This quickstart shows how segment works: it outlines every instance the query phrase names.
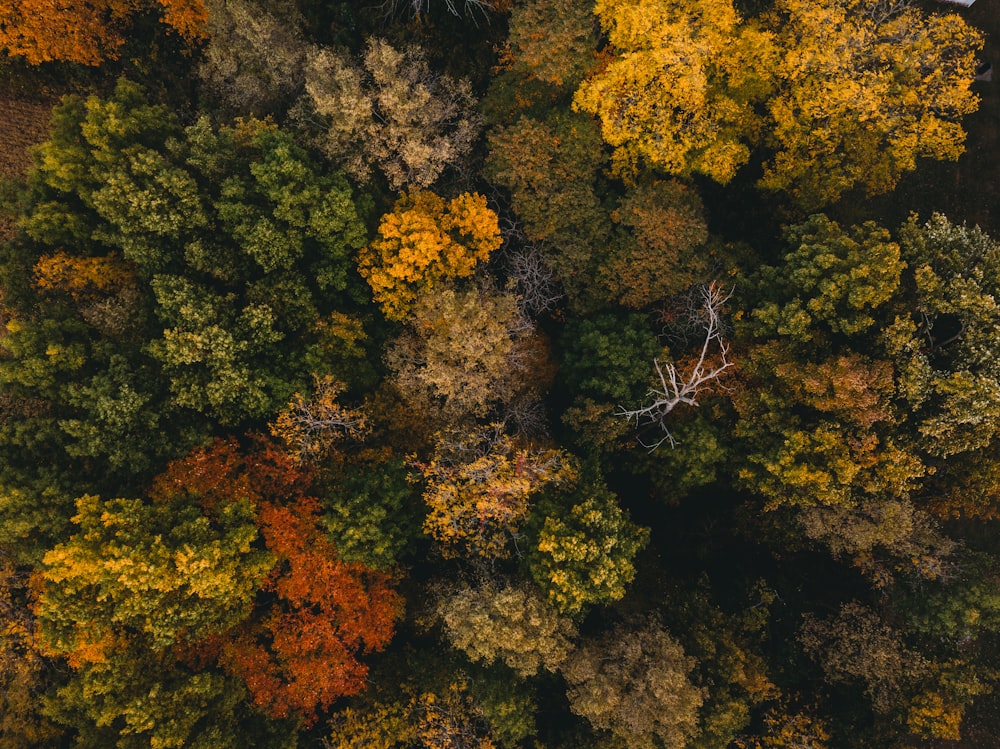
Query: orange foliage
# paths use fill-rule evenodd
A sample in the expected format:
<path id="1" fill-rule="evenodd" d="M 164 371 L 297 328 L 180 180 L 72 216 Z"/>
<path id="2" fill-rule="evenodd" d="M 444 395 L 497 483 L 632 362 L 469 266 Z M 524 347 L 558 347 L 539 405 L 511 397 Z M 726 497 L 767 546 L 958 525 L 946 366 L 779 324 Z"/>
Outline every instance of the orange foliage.
<path id="1" fill-rule="evenodd" d="M 424 191 L 405 194 L 397 201 L 392 212 L 382 217 L 376 240 L 359 254 L 359 271 L 372 288 L 374 298 L 382 307 L 387 318 L 399 320 L 403 319 L 419 293 L 433 288 L 445 279 L 472 276 L 478 262 L 485 261 L 501 244 L 498 217 L 487 205 L 485 196 L 465 192 L 448 202 L 433 193 Z"/>
<path id="2" fill-rule="evenodd" d="M 181 495 L 197 497 L 204 510 L 209 511 L 234 500 L 246 499 L 257 504 L 260 500 L 260 496 L 245 468 L 244 460 L 235 439 L 230 438 L 225 440 L 217 438 L 210 446 L 196 449 L 184 458 L 171 462 L 165 472 L 156 478 L 150 492 L 150 498 L 157 502 L 164 502 Z"/>
<path id="3" fill-rule="evenodd" d="M 338 560 L 335 547 L 317 525 L 321 512 L 320 502 L 308 493 L 313 475 L 307 466 L 261 437 L 250 454 L 242 454 L 235 439 L 218 440 L 173 463 L 155 480 L 149 496 L 158 503 L 186 495 L 195 499 L 209 512 L 234 500 L 249 500 L 257 506 L 257 521 L 264 543 L 278 560 L 261 588 L 271 595 L 260 601 L 254 614 L 235 632 L 184 646 L 181 656 L 185 662 L 202 667 L 218 657 L 224 668 L 245 682 L 256 706 L 276 719 L 297 715 L 307 725 L 313 724 L 318 709 L 325 709 L 341 696 L 355 694 L 363 688 L 367 667 L 357 659 L 358 653 L 381 650 L 390 642 L 401 604 L 388 575 Z"/>
<path id="4" fill-rule="evenodd" d="M 277 599 L 270 603 L 222 649 L 222 665 L 246 683 L 255 705 L 276 719 L 296 715 L 308 726 L 316 720 L 318 710 L 327 709 L 337 698 L 360 692 L 368 669 L 357 657 L 359 651 L 370 652 L 383 649 L 393 637 L 394 623 L 400 611 L 400 597 L 391 589 L 389 576 L 338 559 L 333 545 L 317 526 L 321 510 L 317 499 L 304 493 L 308 485 L 308 473 L 276 448 L 267 444 L 257 451 L 248 466 L 251 482 L 265 498 L 259 505 L 259 525 L 267 547 L 279 560 L 263 587 Z"/>
<path id="5" fill-rule="evenodd" d="M 0 5 L 0 48 L 10 55 L 24 57 L 28 63 L 35 65 L 52 61 L 72 62 L 87 65 L 98 65 L 106 59 L 115 59 L 127 37 L 129 17 L 155 6 L 148 0 L 69 0 L 65 2 L 50 0 L 4 0 Z M 156 0 L 161 7 L 162 21 L 188 42 L 204 38 L 207 12 L 201 0 Z"/>

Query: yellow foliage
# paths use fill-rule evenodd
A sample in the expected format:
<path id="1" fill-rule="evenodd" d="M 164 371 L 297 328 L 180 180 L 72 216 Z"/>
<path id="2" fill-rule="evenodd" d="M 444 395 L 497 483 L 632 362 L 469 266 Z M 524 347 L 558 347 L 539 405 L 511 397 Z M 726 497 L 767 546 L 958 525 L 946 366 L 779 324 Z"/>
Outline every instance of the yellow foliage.
<path id="1" fill-rule="evenodd" d="M 395 203 L 394 210 L 381 218 L 377 239 L 359 253 L 359 271 L 372 288 L 374 298 L 381 306 L 387 318 L 401 320 L 421 291 L 428 291 L 444 280 L 471 276 L 479 262 L 485 261 L 502 243 L 497 215 L 487 206 L 485 197 L 478 194 L 464 193 L 448 202 L 431 192 L 424 191 L 405 194 Z"/>
<path id="2" fill-rule="evenodd" d="M 424 523 L 424 531 L 442 544 L 444 556 L 455 557 L 463 553 L 490 558 L 504 557 L 508 554 L 507 543 L 530 513 L 529 497 L 548 484 L 571 479 L 575 471 L 560 450 L 533 451 L 516 448 L 509 437 L 501 434 L 494 440 L 460 445 L 458 450 L 440 440 L 434 459 L 420 468 L 427 483 L 423 497 L 429 511 Z"/>
<path id="3" fill-rule="evenodd" d="M 76 300 L 86 293 L 101 292 L 99 293 L 113 292 L 131 281 L 134 275 L 125 261 L 113 254 L 103 257 L 85 257 L 73 256 L 61 251 L 40 256 L 34 268 L 35 283 L 38 289 L 68 292 Z"/>
<path id="4" fill-rule="evenodd" d="M 970 90 L 976 54 L 982 43 L 981 35 L 955 14 L 927 16 L 914 4 L 893 9 L 878 0 L 779 0 L 768 24 L 774 28 L 782 53 L 775 67 L 781 83 L 769 106 L 777 155 L 767 167 L 761 184 L 768 188 L 790 190 L 807 208 L 834 200 L 856 184 L 875 194 L 893 189 L 901 174 L 914 169 L 918 157 L 954 160 L 962 153 L 965 134 L 959 120 L 977 109 L 978 97 Z"/>
<path id="5" fill-rule="evenodd" d="M 465 683 L 453 683 L 444 694 L 425 693 L 415 700 L 412 706 L 416 717 L 416 733 L 424 749 L 497 749 L 487 732 L 481 708 L 470 699 Z"/>
<path id="6" fill-rule="evenodd" d="M 957 741 L 961 739 L 960 728 L 964 711 L 963 706 L 946 701 L 940 694 L 931 692 L 920 696 L 910 708 L 907 717 L 907 725 L 912 733 L 933 738 Z"/>
<path id="7" fill-rule="evenodd" d="M 331 734 L 325 745 L 331 749 L 390 749 L 405 744 L 409 744 L 414 737 L 414 730 L 407 718 L 406 711 L 402 705 L 377 703 L 364 711 L 348 708 L 335 715 L 331 722 L 332 729 Z"/>
<path id="8" fill-rule="evenodd" d="M 295 393 L 292 400 L 269 426 L 271 434 L 285 443 L 294 458 L 300 460 L 314 460 L 326 456 L 341 437 L 347 434 L 357 437 L 363 436 L 368 428 L 366 416 L 359 411 L 347 408 L 335 402 L 345 386 L 330 376 L 319 377 L 314 375 L 314 392 L 308 398 L 299 393 Z"/>
<path id="9" fill-rule="evenodd" d="M 604 139 L 618 150 L 614 158 L 619 171 L 633 169 L 641 158 L 669 173 L 685 176 L 697 171 L 725 184 L 750 157 L 746 142 L 760 127 L 752 103 L 769 90 L 769 64 L 775 53 L 770 34 L 744 24 L 730 0 L 697 0 L 687 2 L 656 0 L 598 1 L 594 9 L 618 55 L 605 69 L 582 84 L 574 99 L 574 107 L 600 117 Z"/>

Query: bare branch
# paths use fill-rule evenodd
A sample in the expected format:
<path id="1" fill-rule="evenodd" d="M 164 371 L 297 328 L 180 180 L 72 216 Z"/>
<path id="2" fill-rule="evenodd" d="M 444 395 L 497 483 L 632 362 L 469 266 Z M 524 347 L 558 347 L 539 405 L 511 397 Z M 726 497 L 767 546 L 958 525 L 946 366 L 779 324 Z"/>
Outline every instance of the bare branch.
<path id="1" fill-rule="evenodd" d="M 652 444 L 642 443 L 651 450 L 668 441 L 673 448 L 678 444 L 667 425 L 667 416 L 679 405 L 684 404 L 697 407 L 699 393 L 711 383 L 719 378 L 733 363 L 728 360 L 729 344 L 724 340 L 721 316 L 721 310 L 733 292 L 726 292 L 715 282 L 700 288 L 701 306 L 688 312 L 690 319 L 701 323 L 704 335 L 698 357 L 686 372 L 679 371 L 675 363 L 654 359 L 654 365 L 659 381 L 659 388 L 654 386 L 647 394 L 647 398 L 652 400 L 646 405 L 632 410 L 619 407 L 617 414 L 635 423 L 637 428 L 646 425 L 657 425 L 664 435 Z"/>

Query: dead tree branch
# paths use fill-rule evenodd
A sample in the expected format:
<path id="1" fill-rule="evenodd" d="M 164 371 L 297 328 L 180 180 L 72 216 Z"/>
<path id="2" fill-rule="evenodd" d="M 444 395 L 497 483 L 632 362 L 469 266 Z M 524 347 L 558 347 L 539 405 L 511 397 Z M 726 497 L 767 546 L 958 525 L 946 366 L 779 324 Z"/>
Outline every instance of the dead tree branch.
<path id="1" fill-rule="evenodd" d="M 648 404 L 636 409 L 619 408 L 617 414 L 635 423 L 637 428 L 648 425 L 656 425 L 664 435 L 652 444 L 641 443 L 652 450 L 669 441 L 672 448 L 678 444 L 667 424 L 667 416 L 678 406 L 682 404 L 698 407 L 698 394 L 711 383 L 719 378 L 733 363 L 728 358 L 729 344 L 724 340 L 721 311 L 733 292 L 724 292 L 718 283 L 713 282 L 700 289 L 701 306 L 689 311 L 689 318 L 701 323 L 704 333 L 698 359 L 683 373 L 674 362 L 663 362 L 654 358 L 654 364 L 660 387 L 653 386 L 647 394 Z"/>

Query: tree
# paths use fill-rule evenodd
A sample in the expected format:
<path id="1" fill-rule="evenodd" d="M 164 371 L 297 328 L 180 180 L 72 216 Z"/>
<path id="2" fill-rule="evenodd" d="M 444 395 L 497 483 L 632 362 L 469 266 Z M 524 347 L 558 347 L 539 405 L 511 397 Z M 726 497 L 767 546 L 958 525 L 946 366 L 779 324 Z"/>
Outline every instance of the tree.
<path id="1" fill-rule="evenodd" d="M 283 441 L 292 455 L 301 460 L 319 461 L 328 456 L 338 440 L 345 435 L 357 438 L 363 436 L 367 428 L 367 420 L 362 412 L 344 407 L 337 403 L 337 399 L 345 387 L 343 383 L 337 382 L 330 376 L 314 377 L 314 387 L 312 396 L 308 398 L 297 392 L 287 407 L 280 412 L 270 427 L 271 435 Z"/>
<path id="2" fill-rule="evenodd" d="M 696 661 L 685 654 L 679 643 L 653 619 L 637 628 L 619 625 L 602 637 L 586 642 L 569 657 L 562 670 L 569 687 L 567 694 L 572 711 L 587 718 L 595 727 L 609 730 L 628 742 L 628 747 L 680 749 L 698 732 L 698 711 L 703 701 L 703 693 L 688 680 Z"/>
<path id="3" fill-rule="evenodd" d="M 523 222 L 525 236 L 535 243 L 565 289 L 571 305 L 581 310 L 595 307 L 595 289 L 604 283 L 593 283 L 599 254 L 606 252 L 613 232 L 613 224 L 602 203 L 600 178 L 605 162 L 598 130 L 592 119 L 556 108 L 544 117 L 520 115 L 513 124 L 504 123 L 488 134 L 489 155 L 485 167 L 485 177 L 510 190 L 512 207 Z"/>
<path id="4" fill-rule="evenodd" d="M 318 481 L 323 511 L 321 526 L 333 543 L 341 560 L 350 563 L 359 563 L 374 570 L 388 570 L 398 563 L 422 535 L 421 531 L 424 506 L 417 494 L 411 471 L 402 457 L 395 454 L 387 447 L 365 449 L 344 459 L 341 466 L 320 474 Z"/>
<path id="5" fill-rule="evenodd" d="M 736 743 L 737 749 L 827 749 L 830 733 L 824 721 L 805 710 L 793 711 L 786 705 L 773 707 L 763 716 L 765 731 L 762 737 L 741 738 Z"/>
<path id="6" fill-rule="evenodd" d="M 749 158 L 748 144 L 761 124 L 753 105 L 770 91 L 770 65 L 776 54 L 772 36 L 744 23 L 729 0 L 700 0 L 694 3 L 635 1 L 625 3 L 598 1 L 594 9 L 617 55 L 605 67 L 581 84 L 574 98 L 574 107 L 599 117 L 604 140 L 615 148 L 615 166 L 620 173 L 633 174 L 640 160 L 673 175 L 703 174 L 725 184 Z"/>
<path id="7" fill-rule="evenodd" d="M 635 576 L 634 556 L 649 542 L 649 531 L 632 523 L 627 513 L 620 508 L 616 498 L 598 478 L 586 476 L 576 482 L 569 491 L 556 493 L 555 497 L 539 503 L 532 517 L 532 546 L 527 555 L 527 563 L 532 577 L 546 594 L 548 600 L 564 613 L 579 614 L 590 605 L 607 603 L 621 599 Z"/>
<path id="8" fill-rule="evenodd" d="M 572 651 L 576 630 L 568 619 L 562 617 L 552 605 L 542 599 L 538 590 L 529 584 L 500 584 L 484 581 L 476 587 L 463 583 L 441 589 L 436 603 L 437 615 L 441 621 L 448 641 L 472 660 L 490 664 L 501 661 L 524 677 L 533 676 L 542 668 L 554 673 Z"/>
<path id="9" fill-rule="evenodd" d="M 681 293 L 702 282 L 709 274 L 706 251 L 703 246 L 708 237 L 701 201 L 693 190 L 679 182 L 654 180 L 641 183 L 627 193 L 611 216 L 616 223 L 628 228 L 634 237 L 634 241 L 621 241 L 617 252 L 612 252 L 601 275 L 613 299 L 625 307 L 639 309 Z"/>
<path id="10" fill-rule="evenodd" d="M 233 478 L 232 444 L 221 443 L 175 464 L 157 484 L 152 502 L 84 496 L 77 501 L 76 534 L 47 553 L 38 574 L 36 610 L 39 642 L 50 655 L 65 657 L 73 670 L 64 684 L 46 699 L 45 712 L 55 722 L 74 728 L 83 744 L 129 748 L 147 745 L 211 747 L 239 746 L 241 687 L 216 671 L 189 668 L 180 662 L 181 651 L 192 643 L 230 630 L 249 616 L 254 598 L 275 558 L 257 545 L 253 489 Z"/>
<path id="11" fill-rule="evenodd" d="M 317 131 L 316 143 L 335 162 L 359 180 L 369 179 L 373 165 L 380 168 L 394 190 L 429 188 L 447 168 L 458 168 L 479 134 L 479 120 L 469 82 L 433 73 L 422 50 L 414 45 L 399 51 L 384 40 L 372 37 L 368 42 L 359 67 L 348 57 L 324 48 L 313 49 L 308 56 L 302 118 Z"/>
<path id="12" fill-rule="evenodd" d="M 392 212 L 384 215 L 380 221 L 377 238 L 359 253 L 359 271 L 371 287 L 375 301 L 380 304 L 387 319 L 402 320 L 421 292 L 430 292 L 448 279 L 471 277 L 479 262 L 484 262 L 501 244 L 498 220 L 482 195 L 465 193 L 447 202 L 431 192 L 413 192 L 402 196 L 395 204 Z"/>
<path id="13" fill-rule="evenodd" d="M 509 540 L 517 537 L 519 530 L 531 511 L 530 498 L 548 485 L 570 481 L 574 475 L 574 466 L 560 450 L 542 450 L 519 446 L 496 425 L 478 431 L 445 433 L 439 436 L 435 453 L 430 463 L 418 465 L 425 482 L 423 497 L 429 511 L 424 522 L 424 531 L 442 545 L 442 552 L 446 557 L 467 556 L 493 559 L 509 556 Z"/>
<path id="14" fill-rule="evenodd" d="M 288 740 L 276 742 L 260 719 L 240 708 L 246 693 L 237 681 L 215 671 L 193 672 L 177 660 L 174 650 L 150 649 L 142 637 L 123 637 L 102 658 L 80 664 L 65 684 L 46 697 L 42 710 L 54 721 L 71 729 L 78 745 L 136 749 L 153 746 L 235 749 L 271 739 L 276 747 L 290 749 Z"/>
<path id="15" fill-rule="evenodd" d="M 116 295 L 118 307 L 139 293 L 132 306 L 153 311 L 144 327 L 134 330 L 130 348 L 102 346 L 75 318 L 93 319 L 93 307 L 81 306 L 83 290 L 66 289 L 78 310 L 58 324 L 73 335 L 81 354 L 95 352 L 92 377 L 107 379 L 109 349 L 125 357 L 112 382 L 96 381 L 88 390 L 114 402 L 113 432 L 98 417 L 72 422 L 83 446 L 103 428 L 128 446 L 127 431 L 157 433 L 157 422 L 199 414 L 231 424 L 268 415 L 306 383 L 310 369 L 326 375 L 337 362 L 329 360 L 322 320 L 344 302 L 342 291 L 361 292 L 353 270 L 353 254 L 364 242 L 364 230 L 344 176 L 320 174 L 288 134 L 257 120 L 215 130 L 205 117 L 184 130 L 164 107 L 150 105 L 140 87 L 123 80 L 109 99 L 70 100 L 57 110 L 52 138 L 41 146 L 39 164 L 22 224 L 33 245 L 24 250 L 52 294 L 56 283 L 80 285 L 98 262 L 124 280 Z M 47 315 L 25 298 L 28 319 Z M 114 326 L 101 321 L 94 326 L 120 338 Z M 163 385 L 169 389 L 171 405 L 161 408 Z M 74 406 L 84 409 L 93 398 L 77 397 Z M 113 398 L 117 387 L 128 397 Z M 73 267 L 76 279 L 65 276 Z"/>
<path id="16" fill-rule="evenodd" d="M 996 269 L 1000 268 L 1000 245 L 980 229 L 953 225 L 944 215 L 936 214 L 922 226 L 914 216 L 901 229 L 902 254 L 913 271 L 913 292 L 884 334 L 885 345 L 900 374 L 899 390 L 908 404 L 925 450 L 936 457 L 955 456 L 987 448 L 1000 436 L 1000 411 L 994 406 L 1000 382 L 1000 369 L 991 352 L 998 343 L 996 324 L 998 289 Z"/>
<path id="17" fill-rule="evenodd" d="M 25 749 L 59 742 L 60 730 L 41 714 L 38 707 L 45 685 L 49 665 L 36 645 L 36 630 L 35 619 L 30 607 L 28 591 L 28 574 L 5 554 L 0 554 L 0 632 L 4 633 L 0 641 L 0 733 L 5 747 L 12 749 Z"/>
<path id="18" fill-rule="evenodd" d="M 162 22 L 190 44 L 205 38 L 208 14 L 201 0 L 158 0 L 154 3 L 147 0 L 90 0 L 53 6 L 38 0 L 8 0 L 0 10 L 0 48 L 11 55 L 22 57 L 32 66 L 51 61 L 63 61 L 95 66 L 108 59 L 116 59 L 120 48 L 126 41 L 130 18 L 135 15 L 153 10 L 159 12 Z"/>
<path id="19" fill-rule="evenodd" d="M 534 0 L 514 5 L 510 16 L 506 55 L 515 69 L 527 69 L 532 77 L 559 86 L 575 86 L 598 64 L 595 52 L 597 44 L 593 10 L 586 2 L 566 2 L 547 0 Z"/>
<path id="20" fill-rule="evenodd" d="M 504 414 L 513 402 L 532 390 L 539 391 L 544 386 L 548 364 L 547 353 L 530 322 L 523 318 L 513 296 L 479 289 L 461 290 L 446 287 L 419 295 L 410 312 L 407 329 L 389 346 L 385 359 L 393 373 L 393 381 L 405 400 L 429 424 L 447 428 L 464 424 L 472 419 Z"/>
<path id="21" fill-rule="evenodd" d="M 799 634 L 799 640 L 803 648 L 821 662 L 826 679 L 833 683 L 856 679 L 864 682 L 866 693 L 876 711 L 886 712 L 899 702 L 908 684 L 926 674 L 929 666 L 925 659 L 905 646 L 899 633 L 883 623 L 877 613 L 856 602 L 843 604 L 836 616 L 826 620 L 819 620 L 810 616 L 806 616 Z"/>
<path id="22" fill-rule="evenodd" d="M 860 227 L 843 228 L 819 213 L 803 223 L 784 229 L 784 241 L 791 248 L 780 267 L 765 266 L 759 270 L 759 288 L 765 301 L 754 310 L 753 321 L 770 331 L 804 342 L 817 339 L 819 330 L 837 334 L 852 335 L 870 330 L 875 322 L 874 313 L 895 296 L 905 264 L 901 258 L 899 244 L 892 241 L 888 231 L 870 222 Z"/>
<path id="23" fill-rule="evenodd" d="M 269 554 L 251 546 L 257 537 L 252 504 L 246 496 L 231 496 L 209 511 L 175 497 L 165 503 L 148 504 L 134 499 L 105 500 L 88 494 L 77 500 L 76 534 L 44 555 L 43 584 L 37 605 L 40 635 L 49 652 L 68 655 L 78 662 L 98 660 L 123 632 L 137 632 L 147 639 L 151 648 L 159 651 L 182 640 L 203 638 L 236 625 L 249 615 L 252 599 L 274 561 Z"/>
<path id="24" fill-rule="evenodd" d="M 274 719 L 295 717 L 308 727 L 316 721 L 318 710 L 324 710 L 340 697 L 362 691 L 367 668 L 358 658 L 359 652 L 380 651 L 390 642 L 401 606 L 388 575 L 340 560 L 332 543 L 320 530 L 321 505 L 315 497 L 305 494 L 310 481 L 291 459 L 265 444 L 247 467 L 250 479 L 263 495 L 259 508 L 260 531 L 266 545 L 277 561 L 261 588 L 272 595 L 258 606 L 253 616 L 223 643 L 220 661 L 225 670 L 244 681 L 255 706 Z"/>
<path id="25" fill-rule="evenodd" d="M 768 138 L 777 152 L 766 166 L 761 187 L 785 190 L 809 209 L 834 200 L 856 185 L 873 194 L 893 189 L 901 175 L 916 168 L 918 157 L 955 160 L 962 152 L 965 135 L 960 118 L 975 111 L 979 102 L 971 88 L 975 57 L 983 42 L 981 35 L 955 14 L 927 15 L 913 3 L 882 0 L 781 0 L 764 22 L 772 30 L 780 53 L 772 60 L 777 80 L 775 93 L 768 100 L 769 119 Z"/>
<path id="26" fill-rule="evenodd" d="M 261 118 L 271 114 L 282 118 L 302 92 L 305 84 L 305 68 L 308 46 L 301 32 L 304 21 L 292 3 L 260 3 L 249 0 L 223 2 L 208 0 L 208 38 L 198 70 L 204 91 L 210 95 L 215 109 L 237 117 L 249 115 Z"/>
<path id="27" fill-rule="evenodd" d="M 677 444 L 666 423 L 666 418 L 679 404 L 697 406 L 699 393 L 710 383 L 719 379 L 732 364 L 728 359 L 729 346 L 723 338 L 721 310 L 730 296 L 714 282 L 701 290 L 702 308 L 694 313 L 690 313 L 704 328 L 704 337 L 696 358 L 686 374 L 679 374 L 676 363 L 670 362 L 663 364 L 656 358 L 654 362 L 660 389 L 655 386 L 647 393 L 647 398 L 652 397 L 652 402 L 637 409 L 620 408 L 619 414 L 639 426 L 650 424 L 657 426 L 664 435 L 652 447 L 669 442 L 673 448 Z"/>

